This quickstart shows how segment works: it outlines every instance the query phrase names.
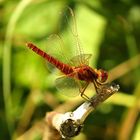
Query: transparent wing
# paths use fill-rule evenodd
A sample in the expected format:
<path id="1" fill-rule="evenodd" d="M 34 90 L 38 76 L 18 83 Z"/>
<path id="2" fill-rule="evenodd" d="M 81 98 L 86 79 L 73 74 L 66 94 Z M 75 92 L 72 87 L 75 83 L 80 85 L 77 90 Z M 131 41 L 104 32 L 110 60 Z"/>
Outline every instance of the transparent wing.
<path id="1" fill-rule="evenodd" d="M 68 28 L 70 31 L 71 36 L 72 34 L 71 38 L 73 38 L 74 45 L 72 46 L 74 46 L 74 50 L 75 54 L 73 55 L 76 56 L 72 58 L 70 63 L 68 64 L 71 64 L 75 66 L 78 66 L 82 64 L 87 64 L 87 66 L 89 62 L 89 58 L 92 56 L 89 54 L 84 54 L 83 48 L 81 46 L 81 42 L 79 37 L 78 30 L 76 22 L 76 16 L 73 10 L 74 9 L 72 9 L 69 7 L 68 6 L 65 10 L 65 13 L 63 17 L 64 17 L 64 21 L 66 20 L 67 25 L 66 23 L 67 26 L 68 24 Z"/>
<path id="2" fill-rule="evenodd" d="M 76 49 L 75 47 L 76 51 L 76 54 L 82 54 L 83 52 L 83 48 L 81 46 L 80 39 L 79 38 L 77 25 L 76 20 L 76 16 L 73 10 L 74 9 L 72 9 L 69 7 L 68 6 L 66 12 L 67 10 L 67 14 L 66 19 L 69 19 L 67 18 L 68 16 L 70 20 L 71 18 L 71 24 L 69 21 L 69 27 L 74 38 L 74 41 L 76 45 Z"/>
<path id="3" fill-rule="evenodd" d="M 80 61 L 81 63 L 82 64 L 88 65 L 89 63 L 89 59 L 91 58 L 92 54 L 83 54 L 75 56 L 70 60 L 70 64 L 74 66 L 78 66 L 79 64 Z M 82 61 L 83 62 L 81 62 L 81 61 Z"/>
<path id="4" fill-rule="evenodd" d="M 67 58 L 67 53 L 68 53 L 67 49 L 68 50 L 66 46 L 65 47 L 65 42 L 64 44 L 62 37 L 57 34 L 52 34 L 52 36 L 51 34 L 47 40 L 46 51 L 47 53 L 48 51 L 48 55 L 49 54 L 56 58 L 56 59 L 60 59 L 60 60 L 64 61 L 64 63 L 68 62 L 69 60 L 69 58 Z"/>
<path id="5" fill-rule="evenodd" d="M 64 44 L 63 40 L 60 36 L 56 34 L 53 34 L 47 38 L 47 41 L 45 45 L 44 44 L 45 48 L 46 53 L 47 53 L 55 58 L 60 61 L 64 63 L 68 64 L 69 60 L 70 62 L 70 58 L 69 54 L 71 54 L 70 48 L 68 53 L 67 49 L 68 51 L 68 49 Z M 54 68 L 56 67 L 51 64 L 47 62 L 46 61 L 47 67 L 51 72 L 53 68 Z"/>
<path id="6" fill-rule="evenodd" d="M 62 60 L 65 63 L 69 63 L 71 57 L 82 53 L 82 48 L 80 48 L 79 38 L 78 35 L 77 31 L 76 20 L 73 10 L 69 7 L 66 7 L 62 13 L 61 11 L 59 15 L 60 17 L 60 21 L 58 23 L 58 29 L 57 33 L 59 34 L 54 34 L 50 36 L 47 40 L 47 46 L 46 48 L 47 52 L 58 59 Z M 75 48 L 71 40 L 73 38 L 76 45 L 76 47 Z M 76 52 L 76 53 L 73 52 L 77 51 Z"/>
<path id="7" fill-rule="evenodd" d="M 74 79 L 76 78 L 71 78 L 66 76 L 62 76 L 64 77 L 57 78 L 55 82 L 56 86 L 56 87 L 60 92 L 61 93 L 65 95 L 70 97 L 74 97 L 78 95 L 79 95 L 79 89 L 83 87 L 85 87 L 83 86 L 87 83 L 79 80 Z"/>
<path id="8" fill-rule="evenodd" d="M 64 77 L 57 78 L 55 81 L 56 87 L 60 92 L 61 93 L 67 96 L 74 97 L 78 95 L 79 95 L 79 88 L 80 88 L 75 79 L 73 78 L 68 77 L 66 76 L 62 76 Z"/>
<path id="9" fill-rule="evenodd" d="M 63 62 L 64 63 L 69 64 L 74 66 L 78 66 L 82 64 L 84 64 L 88 65 L 89 61 L 89 59 L 91 56 L 91 54 L 84 54 L 81 45 L 80 47 L 80 43 L 77 28 L 76 22 L 76 18 L 74 13 L 72 9 L 68 7 L 67 7 L 65 11 L 61 16 L 62 27 L 60 29 L 61 36 L 60 36 L 56 34 L 51 35 L 47 40 L 46 51 L 49 54 L 59 60 Z M 72 43 L 68 41 L 69 33 L 67 29 L 67 27 L 70 31 L 70 34 L 73 35 L 69 38 L 74 38 L 75 46 L 77 47 L 73 47 Z M 53 68 L 55 67 L 51 67 L 53 66 L 48 65 L 49 68 Z M 73 58 L 71 60 L 71 56 L 74 56 Z M 68 44 L 65 43 L 68 42 Z M 62 39 L 61 37 L 62 35 Z M 75 51 L 76 53 L 74 53 Z M 64 45 L 65 44 L 67 45 Z M 76 56 L 75 55 L 76 54 Z"/>

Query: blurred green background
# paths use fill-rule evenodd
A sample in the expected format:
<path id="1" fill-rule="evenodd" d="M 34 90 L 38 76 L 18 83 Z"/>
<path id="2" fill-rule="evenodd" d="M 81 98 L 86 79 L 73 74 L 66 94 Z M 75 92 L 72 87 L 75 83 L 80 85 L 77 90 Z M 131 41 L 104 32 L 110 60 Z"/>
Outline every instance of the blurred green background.
<path id="1" fill-rule="evenodd" d="M 56 89 L 54 83 L 57 71 L 54 68 L 51 73 L 48 69 L 44 60 L 25 47 L 26 42 L 35 42 L 40 48 L 52 44 L 47 42 L 50 35 L 57 33 L 61 35 L 64 41 L 66 49 L 63 53 L 69 57 L 75 55 L 71 53 L 76 47 L 68 28 L 72 27 L 70 18 L 69 17 L 65 23 L 65 8 L 68 6 L 72 8 L 75 14 L 80 42 L 84 52 L 94 54 L 89 64 L 94 68 L 101 68 L 109 71 L 109 79 L 120 85 L 120 91 L 114 95 L 99 107 L 98 107 L 96 111 L 90 114 L 85 123 L 83 130 L 80 135 L 74 138 L 74 140 L 138 140 L 140 136 L 140 64 L 140 11 L 140 4 L 139 0 L 63 0 L 11 0 L 13 1 L 0 0 L 0 83 L 0 140 L 18 139 L 39 140 L 43 139 L 44 128 L 44 124 L 43 120 L 45 116 L 46 112 L 52 111 L 62 105 L 69 105 L 66 109 L 62 108 L 61 112 L 71 111 L 83 101 L 80 97 L 72 98 L 66 97 L 60 94 Z M 58 43 L 54 40 L 51 41 L 54 45 Z M 92 94 L 94 90 L 87 90 Z"/>

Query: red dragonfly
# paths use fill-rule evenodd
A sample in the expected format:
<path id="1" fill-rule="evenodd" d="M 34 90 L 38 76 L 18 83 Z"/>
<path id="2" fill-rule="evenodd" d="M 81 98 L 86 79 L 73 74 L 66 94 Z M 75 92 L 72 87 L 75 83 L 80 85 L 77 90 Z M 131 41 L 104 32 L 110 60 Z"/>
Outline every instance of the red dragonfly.
<path id="1" fill-rule="evenodd" d="M 32 43 L 27 43 L 27 47 L 28 47 L 34 51 L 35 53 L 39 55 L 45 59 L 50 63 L 53 65 L 62 72 L 65 76 L 61 77 L 56 79 L 56 85 L 58 88 L 59 89 L 63 89 L 66 85 L 68 87 L 73 86 L 74 88 L 78 86 L 81 97 L 87 100 L 91 99 L 84 93 L 86 89 L 90 83 L 93 83 L 94 86 L 97 94 L 98 94 L 98 88 L 101 88 L 101 84 L 102 86 L 106 81 L 108 77 L 108 73 L 104 70 L 100 69 L 98 70 L 93 68 L 88 65 L 89 58 L 91 57 L 91 54 L 83 54 L 83 53 L 72 58 L 71 61 L 71 62 L 75 63 L 75 66 L 73 66 L 69 64 L 64 63 L 60 61 L 56 58 L 40 49 L 35 45 Z M 69 8 L 71 15 L 75 18 L 72 9 Z M 77 34 L 74 36 L 78 37 Z M 75 26 L 75 30 L 76 32 L 76 28 Z M 78 42 L 78 46 L 79 48 L 79 44 Z M 79 40 L 77 39 L 76 39 L 77 41 Z M 74 20 L 75 23 L 75 19 Z"/>

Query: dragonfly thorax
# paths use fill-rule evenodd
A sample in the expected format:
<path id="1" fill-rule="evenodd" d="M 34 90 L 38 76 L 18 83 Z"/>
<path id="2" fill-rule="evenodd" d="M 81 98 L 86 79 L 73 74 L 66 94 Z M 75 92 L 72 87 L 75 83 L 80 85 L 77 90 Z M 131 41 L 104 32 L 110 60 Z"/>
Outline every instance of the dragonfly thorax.
<path id="1" fill-rule="evenodd" d="M 75 67 L 74 70 L 76 74 L 78 79 L 81 80 L 88 81 L 86 82 L 91 82 L 96 79 L 98 78 L 98 73 L 96 73 L 96 71 L 90 67 L 86 65 L 82 65 L 84 66 Z"/>

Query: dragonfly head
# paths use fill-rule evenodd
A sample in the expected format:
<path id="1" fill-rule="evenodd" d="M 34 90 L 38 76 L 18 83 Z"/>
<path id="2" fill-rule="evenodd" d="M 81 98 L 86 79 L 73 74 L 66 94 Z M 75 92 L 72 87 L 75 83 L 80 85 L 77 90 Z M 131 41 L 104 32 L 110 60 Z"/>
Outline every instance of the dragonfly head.
<path id="1" fill-rule="evenodd" d="M 108 73 L 105 71 L 101 69 L 99 69 L 97 73 L 98 73 L 98 81 L 101 83 L 107 82 L 106 81 L 108 77 Z"/>

